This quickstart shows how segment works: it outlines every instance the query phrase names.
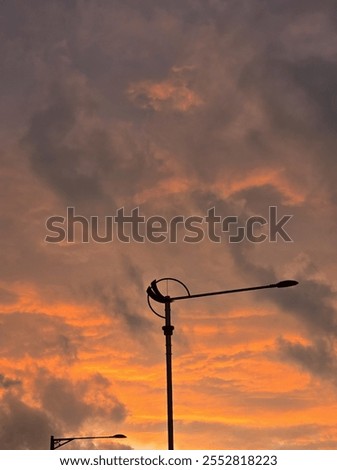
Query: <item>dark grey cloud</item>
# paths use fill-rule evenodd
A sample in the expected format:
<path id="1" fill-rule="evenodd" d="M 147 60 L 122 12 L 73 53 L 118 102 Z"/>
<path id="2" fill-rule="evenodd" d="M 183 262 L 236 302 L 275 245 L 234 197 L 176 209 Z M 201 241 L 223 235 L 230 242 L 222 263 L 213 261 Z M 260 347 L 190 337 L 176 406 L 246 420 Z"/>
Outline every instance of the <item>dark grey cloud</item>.
<path id="1" fill-rule="evenodd" d="M 95 393 L 99 393 L 99 384 L 106 386 L 107 382 L 98 376 L 90 381 L 77 384 L 77 388 L 69 382 L 55 379 L 48 381 L 40 377 L 35 398 L 41 398 L 41 406 L 29 406 L 15 394 L 8 392 L 2 397 L 0 404 L 0 450 L 25 450 L 45 450 L 49 448 L 49 440 L 51 435 L 59 436 L 70 435 L 81 435 L 79 428 L 83 423 L 94 415 L 103 417 L 108 420 L 112 421 L 115 427 L 125 420 L 127 412 L 125 406 L 113 396 L 108 407 L 102 404 L 90 405 L 83 402 L 83 393 L 87 393 L 90 382 L 95 389 Z M 90 449 L 100 448 L 131 449 L 128 445 L 120 445 L 117 441 L 106 443 L 102 441 L 98 444 L 88 441 L 82 446 L 80 441 L 69 446 L 69 449 L 85 448 Z"/>
<path id="2" fill-rule="evenodd" d="M 305 345 L 298 342 L 292 342 L 281 338 L 278 343 L 282 355 L 288 360 L 293 362 L 307 371 L 316 376 L 327 380 L 331 383 L 337 385 L 336 377 L 337 375 L 337 357 L 333 341 L 329 340 L 323 337 L 315 340 L 311 345 Z"/>
<path id="3" fill-rule="evenodd" d="M 124 421 L 128 413 L 126 406 L 111 394 L 108 400 L 92 400 L 93 396 L 104 396 L 105 392 L 111 385 L 109 381 L 97 373 L 89 378 L 81 380 L 75 381 L 54 378 L 49 375 L 42 375 L 46 372 L 41 371 L 41 375 L 37 379 L 36 385 L 38 395 L 44 408 L 48 409 L 55 422 L 73 429 L 78 429 L 90 418 L 94 416 L 97 418 L 103 417 L 116 423 L 119 423 Z M 91 400 L 87 399 L 91 396 Z"/>
<path id="4" fill-rule="evenodd" d="M 83 285 L 82 288 L 86 297 L 92 302 L 97 303 L 102 307 L 105 314 L 109 317 L 114 318 L 114 317 L 121 318 L 133 333 L 137 332 L 135 339 L 141 342 L 143 341 L 147 342 L 152 335 L 153 331 L 153 324 L 148 317 L 144 315 L 144 310 L 147 309 L 146 304 L 146 296 L 144 287 L 142 293 L 138 292 L 138 286 L 136 286 L 138 294 L 134 295 L 134 290 L 135 284 L 131 282 L 121 287 L 116 279 L 112 279 L 111 283 L 96 279 L 91 282 L 90 285 Z M 142 298 L 144 300 L 140 303 L 135 300 Z"/>
<path id="5" fill-rule="evenodd" d="M 323 334 L 327 337 L 336 337 L 337 332 L 336 311 L 333 303 L 335 298 L 335 292 L 329 283 L 309 278 L 318 272 L 317 268 L 312 261 L 300 275 L 297 279 L 300 285 L 285 289 L 278 289 L 266 290 L 254 294 L 261 298 L 265 297 L 271 300 L 281 307 L 283 311 L 295 316 L 300 319 L 302 323 L 313 337 L 318 336 Z M 276 259 L 274 266 L 270 263 L 265 265 L 252 259 L 253 245 L 246 241 L 241 244 L 231 246 L 231 252 L 236 262 L 237 266 L 248 279 L 256 279 L 262 286 L 264 283 L 269 284 L 280 280 L 277 275 L 277 268 Z"/>
<path id="6" fill-rule="evenodd" d="M 100 177 L 106 170 L 106 166 L 110 167 L 108 137 L 98 129 L 91 129 L 85 139 L 84 143 L 76 144 L 76 137 L 71 139 L 71 133 L 76 125 L 76 121 L 81 113 L 90 113 L 90 109 L 93 105 L 85 90 L 82 96 L 83 84 L 79 81 L 72 83 L 65 83 L 61 81 L 55 82 L 51 94 L 51 103 L 46 109 L 33 116 L 30 128 L 24 142 L 30 147 L 32 167 L 39 174 L 61 194 L 70 205 L 87 198 L 93 200 L 104 197 L 100 182 Z"/>
<path id="7" fill-rule="evenodd" d="M 337 77 L 337 67 L 335 63 L 318 57 L 313 58 L 308 58 L 302 62 L 292 64 L 289 68 L 289 73 L 294 82 L 305 94 L 308 101 L 314 105 L 317 116 L 316 125 L 328 132 L 334 132 L 337 115 L 336 112 L 336 93 L 334 87 Z"/>
<path id="8" fill-rule="evenodd" d="M 20 380 L 8 378 L 4 374 L 0 374 L 0 388 L 7 389 L 21 384 L 22 383 Z"/>
<path id="9" fill-rule="evenodd" d="M 262 291 L 256 294 L 261 300 L 268 299 L 281 307 L 282 311 L 300 321 L 302 335 L 306 329 L 305 335 L 309 338 L 310 345 L 290 341 L 284 338 L 278 339 L 278 347 L 281 357 L 296 364 L 316 377 L 320 377 L 336 385 L 337 360 L 336 347 L 337 321 L 336 310 L 334 306 L 335 291 L 329 284 L 312 278 L 318 271 L 314 263 L 310 262 L 298 277 L 299 285 L 293 288 L 279 290 L 277 289 Z M 255 278 L 263 283 L 278 281 L 275 272 L 278 265 L 266 267 L 251 260 L 251 248 L 248 244 L 239 246 L 235 246 L 232 251 L 237 264 L 249 279 Z"/>
<path id="10" fill-rule="evenodd" d="M 21 142 L 28 154 L 32 170 L 59 196 L 65 207 L 74 206 L 84 215 L 95 215 L 105 210 L 111 212 L 117 208 L 117 201 L 123 198 L 130 199 L 153 178 L 162 178 L 161 164 L 152 163 L 153 154 L 139 126 L 129 123 L 118 122 L 114 118 L 105 122 L 102 118 L 102 110 L 98 103 L 99 99 L 86 79 L 75 71 L 69 70 L 66 74 L 62 73 L 57 82 L 53 79 L 49 90 L 49 104 L 41 111 L 37 111 L 31 118 L 28 131 Z"/>
<path id="11" fill-rule="evenodd" d="M 9 393 L 2 398 L 0 405 L 0 450 L 11 450 L 15 449 L 20 450 L 33 450 L 48 449 L 49 445 L 49 437 L 53 432 L 53 427 L 46 412 L 37 407 L 33 407 L 28 405 L 19 398 Z"/>
<path id="12" fill-rule="evenodd" d="M 293 289 L 289 289 L 286 295 L 278 296 L 278 304 L 283 307 L 284 311 L 295 314 L 309 330 L 312 336 L 318 337 L 322 334 L 328 338 L 336 338 L 337 333 L 336 312 L 333 305 L 333 301 L 335 294 L 329 285 L 321 282 L 311 280 L 301 279 L 299 286 Z"/>

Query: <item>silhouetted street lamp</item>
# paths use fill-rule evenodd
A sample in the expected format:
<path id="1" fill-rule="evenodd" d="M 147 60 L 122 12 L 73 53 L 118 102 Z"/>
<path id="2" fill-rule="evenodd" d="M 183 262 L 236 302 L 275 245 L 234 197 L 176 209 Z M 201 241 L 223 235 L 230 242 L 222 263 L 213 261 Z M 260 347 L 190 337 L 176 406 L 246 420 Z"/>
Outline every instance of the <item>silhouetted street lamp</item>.
<path id="1" fill-rule="evenodd" d="M 298 284 L 298 282 L 294 280 L 286 280 L 273 284 L 259 286 L 253 287 L 219 291 L 196 294 L 191 295 L 186 285 L 177 279 L 173 278 L 164 278 L 152 281 L 146 292 L 147 292 L 148 296 L 147 298 L 150 309 L 158 316 L 165 319 L 165 324 L 162 328 L 166 339 L 166 368 L 167 390 L 167 418 L 168 440 L 168 450 L 174 450 L 173 425 L 173 404 L 172 381 L 172 360 L 171 337 L 173 334 L 174 327 L 171 323 L 171 303 L 175 301 L 202 297 L 220 295 L 255 290 L 275 288 L 284 288 L 294 286 Z M 164 296 L 157 287 L 157 284 L 162 281 L 168 281 L 170 280 L 179 283 L 186 290 L 187 295 L 172 297 L 168 295 Z M 157 302 L 165 305 L 165 315 L 162 315 L 156 312 L 151 305 L 150 298 Z"/>
<path id="2" fill-rule="evenodd" d="M 70 442 L 74 440 L 84 440 L 105 439 L 114 439 L 127 438 L 127 436 L 123 434 L 114 434 L 116 435 L 106 436 L 96 436 L 74 437 L 70 437 L 56 438 L 52 435 L 51 434 L 50 441 L 50 450 L 54 450 L 60 447 L 65 445 Z"/>

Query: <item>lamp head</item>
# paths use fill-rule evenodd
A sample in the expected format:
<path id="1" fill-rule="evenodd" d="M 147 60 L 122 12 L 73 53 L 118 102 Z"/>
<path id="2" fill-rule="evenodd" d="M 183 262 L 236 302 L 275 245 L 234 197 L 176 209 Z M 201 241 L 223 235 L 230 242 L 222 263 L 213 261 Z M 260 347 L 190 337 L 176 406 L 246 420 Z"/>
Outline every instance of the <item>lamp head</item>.
<path id="1" fill-rule="evenodd" d="M 283 280 L 285 281 L 281 281 L 274 285 L 278 288 L 282 288 L 294 286 L 298 284 L 298 281 L 294 280 Z"/>

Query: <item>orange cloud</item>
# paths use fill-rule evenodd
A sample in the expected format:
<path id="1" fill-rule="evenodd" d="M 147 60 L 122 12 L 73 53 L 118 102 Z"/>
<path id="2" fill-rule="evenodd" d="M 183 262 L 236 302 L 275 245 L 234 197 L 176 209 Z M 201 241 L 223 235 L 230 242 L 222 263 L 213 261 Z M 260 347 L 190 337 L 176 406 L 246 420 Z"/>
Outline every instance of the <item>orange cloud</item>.
<path id="1" fill-rule="evenodd" d="M 159 82 L 155 82 L 150 80 L 144 80 L 130 84 L 127 90 L 128 97 L 134 104 L 142 108 L 151 108 L 157 111 L 168 109 L 176 110 L 181 112 L 185 112 L 191 109 L 201 106 L 203 102 L 200 96 L 189 85 L 187 80 L 182 74 L 180 69 L 173 69 L 171 77 L 165 80 Z"/>

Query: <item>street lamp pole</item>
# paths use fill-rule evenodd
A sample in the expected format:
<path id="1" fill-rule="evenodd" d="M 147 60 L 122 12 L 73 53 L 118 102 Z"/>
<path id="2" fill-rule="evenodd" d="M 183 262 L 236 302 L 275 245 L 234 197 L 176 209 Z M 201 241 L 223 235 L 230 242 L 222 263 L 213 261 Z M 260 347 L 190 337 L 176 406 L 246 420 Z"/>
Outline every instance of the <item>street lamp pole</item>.
<path id="1" fill-rule="evenodd" d="M 162 278 L 162 279 L 152 281 L 150 285 L 147 289 L 147 298 L 150 309 L 158 316 L 165 319 L 165 324 L 162 328 L 165 336 L 166 356 L 166 373 L 167 395 L 167 421 L 168 443 L 168 450 L 174 450 L 173 414 L 173 396 L 172 373 L 172 352 L 171 337 L 173 334 L 174 327 L 171 323 L 171 303 L 175 301 L 196 298 L 234 293 L 264 289 L 277 288 L 284 288 L 294 286 L 298 284 L 298 282 L 294 280 L 285 280 L 277 283 L 259 286 L 244 288 L 201 293 L 197 294 L 191 294 L 185 284 L 177 279 L 173 278 Z M 157 285 L 160 282 L 169 280 L 174 281 L 183 286 L 187 293 L 187 295 L 172 297 L 168 295 L 164 296 L 160 291 Z M 155 311 L 150 302 L 150 298 L 157 302 L 165 305 L 165 314 L 164 316 Z"/>
<path id="2" fill-rule="evenodd" d="M 50 450 L 54 450 L 60 447 L 65 445 L 70 442 L 74 440 L 84 440 L 105 439 L 109 439 L 114 438 L 118 439 L 123 438 L 127 438 L 127 436 L 123 434 L 113 434 L 115 435 L 107 436 L 93 436 L 67 437 L 55 438 L 52 434 L 50 437 Z"/>
<path id="3" fill-rule="evenodd" d="M 173 426 L 173 398 L 172 375 L 172 356 L 171 337 L 173 334 L 174 327 L 171 323 L 171 299 L 167 295 L 165 303 L 165 324 L 162 328 L 164 332 L 166 345 L 166 371 L 167 393 L 167 416 L 168 438 L 168 449 L 173 451 L 174 447 Z"/>

